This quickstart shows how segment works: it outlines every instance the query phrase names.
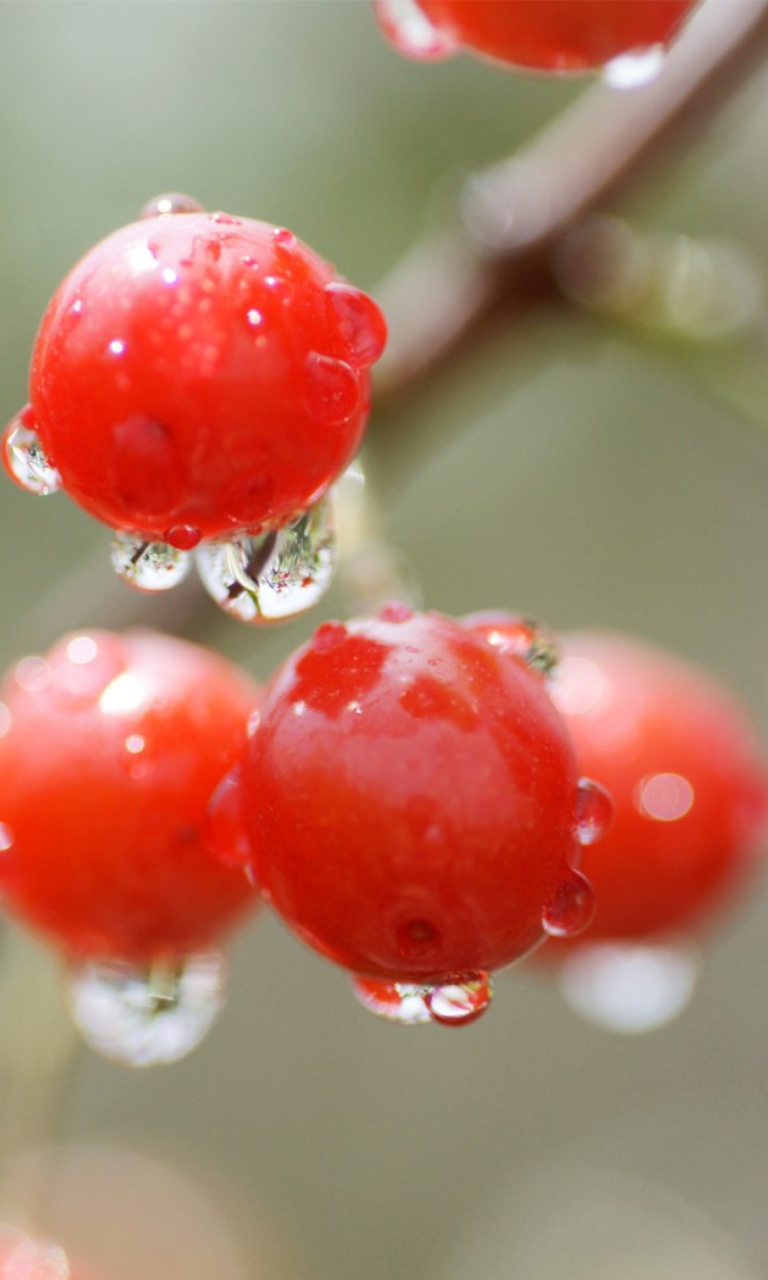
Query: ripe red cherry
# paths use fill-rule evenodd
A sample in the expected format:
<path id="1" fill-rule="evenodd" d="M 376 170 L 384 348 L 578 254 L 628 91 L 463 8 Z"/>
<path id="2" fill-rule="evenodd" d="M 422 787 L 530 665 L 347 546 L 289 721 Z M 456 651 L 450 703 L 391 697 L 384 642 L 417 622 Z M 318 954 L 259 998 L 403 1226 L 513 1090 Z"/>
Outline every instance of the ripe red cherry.
<path id="1" fill-rule="evenodd" d="M 598 907 L 593 924 L 571 947 L 606 940 L 638 941 L 665 934 L 695 932 L 744 885 L 755 868 L 755 854 L 768 817 L 768 769 L 756 735 L 736 699 L 704 673 L 652 647 L 618 635 L 583 633 L 562 637 L 562 659 L 552 693 L 573 738 L 581 768 L 609 789 L 615 802 L 615 820 L 605 839 L 585 855 L 584 867 L 595 887 Z M 560 945 L 543 949 L 543 960 L 559 955 Z"/>
<path id="2" fill-rule="evenodd" d="M 378 0 L 377 11 L 383 30 L 401 51 L 415 57 L 441 57 L 463 46 L 485 56 L 522 67 L 558 72 L 579 71 L 600 67 L 623 54 L 640 54 L 671 41 L 686 14 L 692 9 L 695 0 Z"/>
<path id="3" fill-rule="evenodd" d="M 360 442 L 369 410 L 370 368 L 385 345 L 385 324 L 373 300 L 340 279 L 333 268 L 287 230 L 249 219 L 184 210 L 172 196 L 169 209 L 118 230 L 87 253 L 60 285 L 45 313 L 32 355 L 30 409 L 10 426 L 22 448 L 16 466 L 6 439 L 6 465 L 17 480 L 40 493 L 54 488 L 56 471 L 63 488 L 84 508 L 110 526 L 187 550 L 202 538 L 244 529 L 282 526 L 316 503 L 350 461 Z M 42 488 L 35 469 L 47 460 L 55 478 Z M 25 468 L 31 439 L 41 446 L 44 458 Z"/>
<path id="4" fill-rule="evenodd" d="M 257 697 L 251 680 L 216 655 L 185 642 L 147 632 L 118 635 L 96 631 L 64 637 L 45 657 L 25 657 L 6 675 L 0 706 L 0 883 L 4 903 L 15 916 L 48 937 L 71 957 L 143 963 L 173 960 L 207 947 L 255 904 L 255 891 L 240 869 L 225 865 L 211 846 L 206 830 L 210 797 L 243 748 L 247 719 Z"/>
<path id="5" fill-rule="evenodd" d="M 593 909 L 589 884 L 571 867 L 577 856 L 578 775 L 570 741 L 540 679 L 453 620 L 433 613 L 414 615 L 400 606 L 383 610 L 377 618 L 321 625 L 311 642 L 296 652 L 268 684 L 258 724 L 250 737 L 242 769 L 242 789 L 256 876 L 273 906 L 303 940 L 329 958 L 359 974 L 403 983 L 468 986 L 457 994 L 472 1014 L 472 980 L 486 1004 L 483 974 L 516 960 L 541 940 L 545 930 L 567 933 L 585 926 Z M 373 995 L 391 1003 L 399 992 L 375 988 Z"/>

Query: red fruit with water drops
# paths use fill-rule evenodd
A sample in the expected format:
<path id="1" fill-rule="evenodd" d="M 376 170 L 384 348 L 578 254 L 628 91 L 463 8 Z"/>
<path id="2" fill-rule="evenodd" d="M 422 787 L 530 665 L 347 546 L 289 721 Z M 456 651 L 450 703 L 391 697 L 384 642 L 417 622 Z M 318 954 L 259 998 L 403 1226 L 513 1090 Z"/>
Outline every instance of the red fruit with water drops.
<path id="1" fill-rule="evenodd" d="M 85 255 L 60 285 L 43 318 L 32 357 L 30 399 L 23 430 L 36 432 L 45 459 L 57 469 L 62 487 L 86 510 L 113 527 L 187 550 L 203 537 L 287 523 L 318 500 L 349 463 L 359 445 L 369 410 L 371 365 L 381 353 L 386 337 L 383 317 L 371 298 L 338 278 L 334 269 L 288 231 L 257 221 L 198 211 L 174 195 L 149 207 L 149 216 L 112 234 Z M 6 443 L 6 465 L 16 479 L 32 488 L 22 464 L 14 466 Z"/>
<path id="2" fill-rule="evenodd" d="M 641 54 L 656 46 L 666 46 L 673 38 L 686 15 L 694 6 L 695 0 L 376 0 L 376 9 L 382 28 L 400 51 L 417 58 L 443 57 L 463 47 L 494 59 L 522 67 L 557 72 L 581 71 L 599 67 L 624 54 Z"/>
<path id="3" fill-rule="evenodd" d="M 581 768 L 609 788 L 615 803 L 615 822 L 603 842 L 585 855 L 584 868 L 595 887 L 598 907 L 593 926 L 570 946 L 605 940 L 642 940 L 657 935 L 698 931 L 703 923 L 748 881 L 768 818 L 768 767 L 754 731 L 737 700 L 710 677 L 666 653 L 621 635 L 584 633 L 562 637 L 562 659 L 553 688 L 553 698 L 573 737 Z M 544 948 L 544 961 L 559 953 L 560 947 Z"/>
<path id="4" fill-rule="evenodd" d="M 223 864 L 208 835 L 208 801 L 242 750 L 257 690 L 244 674 L 214 654 L 185 642 L 144 631 L 119 635 L 96 631 L 65 637 L 44 657 L 23 658 L 6 676 L 0 706 L 0 888 L 7 909 L 73 956 L 139 962 L 176 959 L 208 946 L 255 904 L 255 891 L 241 869 Z"/>
<path id="5" fill-rule="evenodd" d="M 267 686 L 259 721 L 251 735 L 242 769 L 242 790 L 256 876 L 275 908 L 300 937 L 327 957 L 359 974 L 401 982 L 453 987 L 451 991 L 424 993 L 439 1021 L 465 1021 L 481 1012 L 490 997 L 486 973 L 516 960 L 541 940 L 545 930 L 568 933 L 586 925 L 592 909 L 590 886 L 571 866 L 577 857 L 578 772 L 570 741 L 541 681 L 522 664 L 512 663 L 484 640 L 449 618 L 389 607 L 376 618 L 323 624 L 310 642 L 292 656 Z M 359 993 L 365 1003 L 393 1004 L 399 994 L 366 983 Z"/>

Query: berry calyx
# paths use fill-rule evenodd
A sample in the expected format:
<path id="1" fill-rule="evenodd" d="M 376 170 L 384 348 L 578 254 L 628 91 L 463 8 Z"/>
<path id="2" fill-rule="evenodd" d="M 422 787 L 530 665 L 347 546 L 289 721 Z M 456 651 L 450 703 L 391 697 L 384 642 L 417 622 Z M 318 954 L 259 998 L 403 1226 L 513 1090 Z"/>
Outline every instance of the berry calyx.
<path id="1" fill-rule="evenodd" d="M 263 222 L 196 210 L 184 197 L 161 197 L 141 220 L 117 231 L 87 253 L 60 285 L 44 316 L 33 351 L 30 387 L 31 408 L 11 425 L 34 435 L 41 459 L 55 468 L 63 489 L 85 509 L 116 530 L 187 552 L 203 538 L 286 525 L 315 505 L 353 457 L 363 433 L 370 403 L 370 368 L 383 349 L 387 331 L 374 301 L 339 278 L 333 268 L 288 231 Z M 19 466 L 14 467 L 6 444 L 6 464 L 19 481 Z"/>
<path id="2" fill-rule="evenodd" d="M 207 840 L 208 802 L 241 751 L 257 691 L 245 675 L 215 655 L 195 645 L 144 631 L 120 635 L 93 631 L 65 637 L 46 656 L 24 658 L 5 676 L 0 707 L 0 887 L 5 905 L 17 918 L 48 937 L 72 959 L 171 965 L 211 945 L 257 902 L 253 885 L 239 868 L 225 866 Z"/>
<path id="3" fill-rule="evenodd" d="M 495 60 L 520 67 L 553 72 L 573 72 L 599 68 L 624 55 L 642 55 L 655 48 L 669 44 L 688 12 L 694 7 L 694 0 L 376 0 L 376 11 L 383 31 L 402 53 L 418 59 L 443 58 L 463 48 Z"/>
<path id="4" fill-rule="evenodd" d="M 323 624 L 268 683 L 257 724 L 250 735 L 240 774 L 255 876 L 278 913 L 306 943 L 363 978 L 387 979 L 400 989 L 365 988 L 366 999 L 392 1009 L 403 990 L 410 1000 L 413 986 L 460 986 L 470 974 L 470 986 L 463 997 L 473 1017 L 488 1002 L 487 973 L 519 958 L 539 942 L 555 917 L 566 933 L 587 923 L 588 884 L 570 865 L 577 859 L 578 772 L 570 741 L 540 679 L 454 620 L 433 613 L 419 614 L 387 607 L 377 618 Z M 431 1015 L 450 1022 L 457 991 L 430 998 Z"/>

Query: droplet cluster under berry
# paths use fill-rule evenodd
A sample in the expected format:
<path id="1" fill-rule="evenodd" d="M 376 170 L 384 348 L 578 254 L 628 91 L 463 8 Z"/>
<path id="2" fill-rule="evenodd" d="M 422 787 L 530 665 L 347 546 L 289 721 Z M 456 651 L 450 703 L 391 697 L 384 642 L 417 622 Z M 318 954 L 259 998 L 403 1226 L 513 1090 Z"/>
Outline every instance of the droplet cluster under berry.
<path id="1" fill-rule="evenodd" d="M 24 657 L 5 677 L 0 705 L 0 892 L 9 911 L 54 943 L 71 965 L 70 1002 L 76 1021 L 92 1044 L 116 1059 L 139 1066 L 180 1056 L 202 1037 L 221 1005 L 222 969 L 215 949 L 224 933 L 258 903 L 255 888 L 241 867 L 224 865 L 209 817 L 211 799 L 241 753 L 258 691 L 238 669 L 198 646 L 150 633 L 87 632 L 66 637 L 44 656 Z"/>
<path id="2" fill-rule="evenodd" d="M 374 0 L 377 17 L 385 34 L 399 51 L 412 58 L 428 60 L 444 58 L 464 48 L 504 63 L 551 72 L 585 71 L 632 59 L 638 64 L 636 83 L 644 77 L 638 65 L 660 67 L 657 55 L 672 40 L 686 14 L 692 9 L 696 0 Z M 631 67 L 624 67 L 624 83 L 630 83 Z"/>
<path id="3" fill-rule="evenodd" d="M 62 489 L 85 509 L 117 531 L 112 561 L 119 572 L 136 587 L 153 592 L 176 584 L 191 567 L 193 550 L 207 539 L 233 540 L 233 560 L 243 559 L 242 542 L 304 528 L 282 559 L 296 558 L 298 543 L 305 547 L 314 510 L 354 456 L 364 431 L 370 403 L 370 367 L 383 351 L 387 328 L 377 305 L 286 229 L 221 213 L 207 214 L 179 195 L 153 201 L 141 220 L 116 232 L 87 253 L 60 285 L 44 316 L 33 351 L 29 403 L 6 429 L 3 454 L 7 472 L 24 488 L 39 495 Z M 252 595 L 265 595 L 256 615 L 288 616 L 306 606 L 309 593 L 285 607 L 289 593 L 277 572 L 254 575 L 247 563 L 241 573 L 255 580 Z M 330 552 L 316 578 L 326 585 L 332 565 Z M 221 573 L 210 569 L 206 557 L 202 573 L 208 584 Z M 269 591 L 276 581 L 280 604 L 273 609 Z M 334 540 L 326 528 L 321 539 L 324 547 Z"/>
<path id="4" fill-rule="evenodd" d="M 521 957 L 550 933 L 566 937 L 588 925 L 594 907 L 590 885 L 576 868 L 586 804 L 572 747 L 538 670 L 510 657 L 467 626 L 437 614 L 415 614 L 401 606 L 387 607 L 376 618 L 321 625 L 310 642 L 291 657 L 269 684 L 241 766 L 232 781 L 249 835 L 251 868 L 273 906 L 303 940 L 356 975 L 355 990 L 362 1004 L 394 1022 L 459 1024 L 473 1020 L 491 1001 L 489 973 Z M 529 623 L 527 647 L 538 653 Z"/>

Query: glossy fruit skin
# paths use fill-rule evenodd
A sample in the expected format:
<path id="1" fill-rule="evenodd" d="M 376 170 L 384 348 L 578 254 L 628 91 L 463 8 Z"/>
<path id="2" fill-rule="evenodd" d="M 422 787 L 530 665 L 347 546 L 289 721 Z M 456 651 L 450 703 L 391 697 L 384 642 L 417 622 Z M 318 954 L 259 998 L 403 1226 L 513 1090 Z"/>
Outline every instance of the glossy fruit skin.
<path id="1" fill-rule="evenodd" d="M 670 43 L 686 14 L 693 8 L 694 0 L 419 0 L 420 7 L 436 28 L 461 45 L 489 57 L 521 67 L 558 72 L 582 71 L 600 67 L 620 55 Z"/>
<path id="2" fill-rule="evenodd" d="M 85 509 L 115 529 L 139 531 L 160 542 L 171 529 L 188 528 L 194 537 L 224 534 L 235 529 L 279 526 L 317 501 L 355 455 L 370 407 L 370 367 L 386 342 L 384 319 L 370 298 L 340 280 L 333 268 L 284 228 L 227 215 L 191 212 L 150 217 L 118 230 L 87 253 L 60 285 L 45 313 L 33 351 L 30 385 L 32 411 L 43 450 L 59 470 L 65 491 Z"/>
<path id="3" fill-rule="evenodd" d="M 205 841 L 208 799 L 242 750 L 248 718 L 258 694 L 248 677 L 214 654 L 185 642 L 145 631 L 120 635 L 94 631 L 63 638 L 44 658 L 23 659 L 7 674 L 2 689 L 0 761 L 0 887 L 7 910 L 55 943 L 71 957 L 145 962 L 176 958 L 207 947 L 256 904 L 256 892 L 241 870 L 225 866 Z"/>
<path id="4" fill-rule="evenodd" d="M 768 767 L 756 734 L 735 697 L 702 671 L 650 646 L 614 633 L 582 633 L 561 636 L 562 661 L 552 694 L 573 738 L 581 768 L 609 789 L 614 798 L 615 820 L 605 839 L 584 854 L 584 868 L 597 893 L 597 910 L 593 924 L 578 938 L 559 941 L 542 950 L 543 961 L 555 957 L 563 948 L 605 940 L 639 941 L 661 935 L 698 933 L 716 911 L 749 882 L 768 820 Z"/>
<path id="5" fill-rule="evenodd" d="M 540 680 L 450 619 L 434 613 L 411 615 L 401 608 L 384 610 L 377 618 L 321 625 L 311 642 L 296 652 L 267 685 L 259 722 L 250 736 L 241 775 L 254 872 L 269 900 L 293 931 L 325 956 L 358 973 L 397 980 L 434 981 L 459 972 L 496 969 L 519 958 L 543 938 L 542 912 L 568 877 L 577 853 L 573 829 L 578 774 L 571 744 Z"/>

